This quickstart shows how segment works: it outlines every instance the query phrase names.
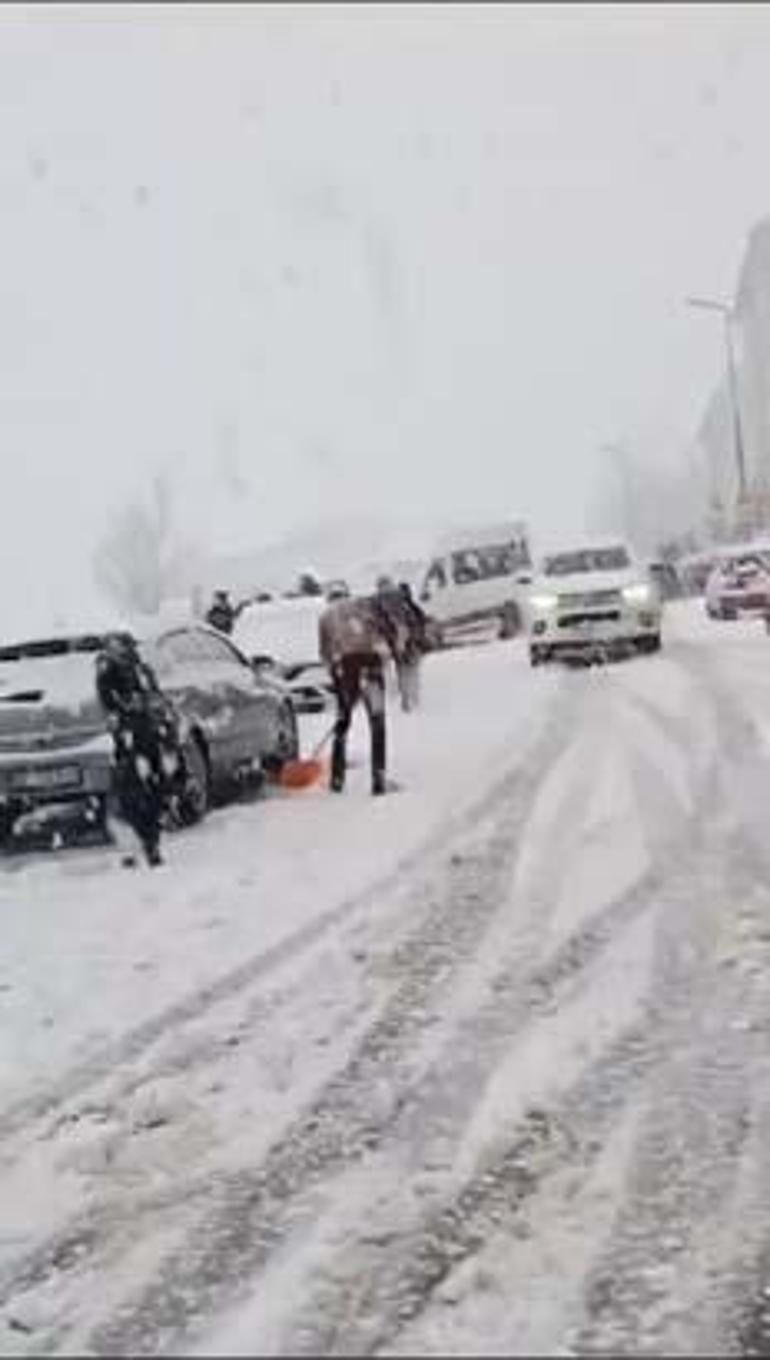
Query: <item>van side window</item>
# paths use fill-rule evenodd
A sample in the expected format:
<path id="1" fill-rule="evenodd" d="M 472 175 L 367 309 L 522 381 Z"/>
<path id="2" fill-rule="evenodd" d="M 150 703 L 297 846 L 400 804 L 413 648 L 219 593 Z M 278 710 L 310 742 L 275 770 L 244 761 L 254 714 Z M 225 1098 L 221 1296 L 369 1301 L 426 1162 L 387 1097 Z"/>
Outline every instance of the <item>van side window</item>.
<path id="1" fill-rule="evenodd" d="M 475 549 L 472 554 L 463 555 L 472 557 L 476 575 L 472 579 L 493 579 L 513 575 L 524 566 L 529 565 L 529 554 L 525 544 L 514 542 Z"/>
<path id="2" fill-rule="evenodd" d="M 452 555 L 452 571 L 453 579 L 456 584 L 467 584 L 481 579 L 482 574 L 480 570 L 479 557 L 475 551 L 456 551 Z"/>

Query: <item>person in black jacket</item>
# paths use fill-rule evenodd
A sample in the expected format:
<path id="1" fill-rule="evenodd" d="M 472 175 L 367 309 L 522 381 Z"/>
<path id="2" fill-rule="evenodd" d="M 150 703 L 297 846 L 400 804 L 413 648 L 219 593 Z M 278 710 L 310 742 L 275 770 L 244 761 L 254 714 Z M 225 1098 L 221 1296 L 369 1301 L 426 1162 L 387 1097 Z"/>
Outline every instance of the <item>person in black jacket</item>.
<path id="1" fill-rule="evenodd" d="M 240 614 L 253 601 L 247 598 L 236 605 L 232 603 L 227 590 L 219 589 L 214 592 L 213 601 L 206 615 L 206 622 L 213 628 L 227 636 L 231 636 L 235 624 Z"/>
<path id="2" fill-rule="evenodd" d="M 184 774 L 176 715 L 162 692 L 152 669 L 140 656 L 134 640 L 128 635 L 114 634 L 109 637 L 96 659 L 96 685 L 98 697 L 107 717 L 114 744 L 116 793 L 122 815 L 137 835 L 149 864 L 155 866 L 162 863 L 160 845 L 162 817 L 172 785 L 182 786 Z"/>
<path id="3" fill-rule="evenodd" d="M 347 589 L 338 582 L 327 594 L 327 606 L 320 616 L 318 624 L 319 654 L 330 673 L 336 698 L 337 710 L 332 750 L 330 787 L 333 792 L 342 793 L 346 776 L 346 744 L 354 710 L 358 701 L 362 701 L 369 721 L 371 753 L 371 785 L 373 795 L 383 795 L 389 787 L 386 778 L 386 717 L 384 660 L 387 655 L 395 655 L 395 633 L 390 619 L 378 597 L 351 598 Z"/>

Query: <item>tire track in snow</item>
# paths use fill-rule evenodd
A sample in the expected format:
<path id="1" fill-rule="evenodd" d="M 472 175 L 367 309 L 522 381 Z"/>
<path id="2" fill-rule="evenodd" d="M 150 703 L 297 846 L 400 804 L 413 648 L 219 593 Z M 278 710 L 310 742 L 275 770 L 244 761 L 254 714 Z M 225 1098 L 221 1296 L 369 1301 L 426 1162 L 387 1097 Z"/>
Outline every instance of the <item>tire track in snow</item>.
<path id="1" fill-rule="evenodd" d="M 526 753 L 477 797 L 427 835 L 426 839 L 400 859 L 393 869 L 360 892 L 324 912 L 285 939 L 218 977 L 134 1028 L 94 1056 L 69 1068 L 59 1079 L 38 1092 L 9 1104 L 0 1114 L 0 1143 L 6 1141 L 85 1093 L 122 1066 L 133 1062 L 169 1033 L 201 1017 L 222 1002 L 252 988 L 384 896 L 394 893 L 429 861 L 437 859 L 454 840 L 482 822 L 520 785 L 531 789 L 544 753 L 552 747 L 555 733 L 565 734 L 577 696 L 576 689 L 565 686 L 555 695 L 553 712 L 546 718 L 544 732 Z"/>
<path id="2" fill-rule="evenodd" d="M 499 1161 L 485 1165 L 457 1196 L 417 1229 L 404 1234 L 391 1221 L 378 1233 L 387 1250 L 373 1250 L 357 1239 L 344 1252 L 352 1267 L 352 1276 L 336 1261 L 319 1293 L 313 1289 L 306 1310 L 286 1341 L 285 1353 L 365 1353 L 387 1346 L 407 1322 L 419 1316 L 434 1292 L 454 1267 L 478 1250 L 488 1234 L 504 1226 L 537 1191 L 544 1179 L 574 1162 L 576 1146 L 591 1146 L 582 1171 L 587 1174 L 606 1136 L 633 1093 L 635 1083 L 647 1076 L 654 1061 L 652 1047 L 658 1014 L 650 1004 L 646 1024 L 632 1025 L 556 1104 L 535 1112 L 535 1123 L 544 1137 L 536 1139 L 534 1163 L 524 1154 L 531 1141 L 529 1119 Z M 537 1021 L 574 1001 L 575 984 L 590 985 L 591 969 L 614 940 L 645 912 L 665 910 L 671 894 L 664 875 L 654 874 L 603 911 L 528 979 L 528 986 L 499 995 L 499 1003 L 456 1038 L 421 1089 L 410 1120 L 401 1122 L 401 1142 L 412 1149 L 411 1163 L 428 1153 L 432 1140 L 444 1145 L 455 1143 L 491 1071 L 513 1043 L 523 1040 Z M 686 874 L 690 867 L 680 859 L 675 873 Z M 355 1313 L 351 1316 L 350 1291 L 358 1295 Z M 368 1279 L 362 1288 L 360 1277 L 368 1262 Z"/>
<path id="3" fill-rule="evenodd" d="M 412 1039 L 429 1020 L 424 1005 L 435 986 L 445 987 L 462 959 L 474 952 L 485 923 L 495 911 L 499 898 L 497 891 L 481 896 L 477 893 L 478 861 L 467 857 L 452 865 L 448 902 L 438 904 L 418 926 L 404 953 L 419 961 L 382 1016 L 369 1031 L 363 1045 L 346 1069 L 334 1079 L 300 1122 L 292 1142 L 268 1156 L 268 1170 L 258 1183 L 282 1186 L 280 1164 L 297 1159 L 297 1145 L 304 1139 L 315 1145 L 308 1159 L 308 1170 L 316 1180 L 320 1170 L 348 1157 L 349 1147 L 344 1135 L 351 1124 L 363 1147 L 379 1134 L 381 1120 L 372 1119 L 369 1090 L 379 1071 L 395 1060 L 397 1047 L 406 1052 Z M 415 873 L 415 864 L 430 872 L 437 855 L 457 837 L 459 823 L 466 841 L 494 812 L 493 851 L 485 870 L 496 879 L 505 874 L 516 845 L 516 833 L 525 822 L 539 786 L 562 753 L 574 725 L 574 712 L 581 693 L 574 687 L 562 694 L 547 726 L 522 766 L 510 771 L 476 801 L 472 815 L 461 814 L 432 838 L 428 849 L 412 856 L 378 889 L 382 894 L 398 890 L 405 875 Z M 88 1215 L 67 1226 L 8 1273 L 0 1289 L 0 1305 L 45 1280 L 60 1260 L 70 1261 L 75 1243 L 78 1268 L 84 1268 L 104 1243 L 101 1236 L 109 1227 L 109 1214 L 101 1217 L 101 1230 L 94 1233 L 94 1215 Z M 141 1045 L 134 1034 L 121 1048 L 123 1063 L 145 1048 L 146 1027 L 142 1027 Z M 200 993 L 197 997 L 183 1008 L 172 1008 L 177 1021 L 199 1017 Z M 235 1178 L 231 1191 L 237 1202 L 244 1195 L 241 1178 Z M 90 1086 L 102 1075 L 89 1070 Z M 456 920 L 462 923 L 461 939 L 457 936 Z M 232 1209 L 226 1208 L 222 1215 L 227 1220 Z M 367 900 L 378 890 L 368 891 Z"/>
<path id="4" fill-rule="evenodd" d="M 164 1272 L 116 1322 L 97 1329 L 87 1339 L 88 1349 L 97 1354 L 153 1353 L 160 1337 L 173 1344 L 199 1313 L 213 1309 L 243 1280 L 262 1267 L 282 1239 L 296 1202 L 327 1180 L 378 1146 L 394 1127 L 410 1084 L 413 1048 L 433 1022 L 430 1001 L 450 991 L 454 977 L 477 952 L 481 938 L 507 896 L 505 890 L 536 795 L 561 757 L 573 731 L 582 690 L 571 686 L 547 731 L 535 747 L 525 769 L 507 777 L 482 803 L 483 812 L 473 820 L 472 837 L 490 821 L 481 849 L 450 857 L 446 896 L 433 903 L 410 937 L 398 946 L 404 979 L 353 1055 L 283 1139 L 268 1154 L 256 1172 L 233 1175 L 214 1205 L 206 1224 L 204 1244 L 172 1259 Z M 467 823 L 463 825 L 462 842 L 470 840 Z"/>
<path id="5" fill-rule="evenodd" d="M 182 1334 L 200 1310 L 216 1307 L 241 1280 L 263 1266 L 289 1227 L 302 1222 L 303 1198 L 351 1163 L 402 1133 L 404 1119 L 409 1119 L 414 1076 L 406 1049 L 431 1026 L 429 1005 L 476 952 L 480 923 L 490 923 L 490 901 L 474 904 L 480 863 L 471 859 L 458 866 L 446 920 L 463 911 L 476 926 L 458 941 L 462 957 L 454 957 L 454 936 L 437 934 L 432 910 L 412 939 L 419 975 L 398 998 L 398 1012 L 375 1025 L 367 1056 L 341 1073 L 257 1175 L 228 1182 L 214 1226 L 223 1234 L 177 1270 L 171 1258 L 171 1298 L 161 1270 L 160 1295 L 151 1289 L 106 1327 L 98 1328 L 88 1339 L 88 1348 L 99 1353 L 153 1352 Z M 511 1203 L 509 1196 L 529 1186 L 523 1200 L 535 1194 L 547 1166 L 560 1167 L 575 1148 L 574 1132 L 584 1128 L 589 1144 L 600 1145 L 604 1117 L 611 1119 L 627 1098 L 629 1067 L 645 1077 L 656 1020 L 654 1013 L 648 1025 L 623 1037 L 575 1088 L 591 1093 L 589 1123 L 579 1104 L 569 1127 L 570 1099 L 553 1112 L 532 1113 L 515 1143 L 495 1165 L 486 1168 L 488 1195 L 478 1176 L 468 1183 L 476 1188 L 461 1204 L 484 1237 L 493 1221 L 486 1212 Z M 668 866 L 659 866 L 650 879 L 591 920 L 529 979 L 528 1001 L 518 1019 L 523 1026 L 564 1001 L 575 981 L 589 971 L 610 939 L 658 901 L 667 881 Z M 383 1315 L 374 1330 L 380 1344 L 422 1310 L 440 1280 L 458 1259 L 455 1213 L 440 1219 L 440 1270 L 429 1247 L 417 1251 L 411 1285 L 405 1285 L 399 1308 L 390 1308 L 386 1284 Z M 503 882 L 516 857 L 506 848 L 502 822 L 493 817 L 492 839 L 499 838 L 489 864 L 490 884 Z M 404 1083 L 392 1103 L 366 1116 L 368 1097 L 379 1089 L 377 1076 Z M 519 794 L 531 804 L 542 782 L 531 761 L 529 788 L 520 787 Z M 492 814 L 501 795 L 500 784 L 481 801 Z M 382 1285 L 386 1257 L 379 1255 L 373 1270 Z M 350 1145 L 344 1139 L 351 1115 L 358 1115 Z M 414 1015 L 403 1031 L 398 1016 L 410 1009 Z M 99 1251 L 99 1232 L 88 1248 L 88 1257 Z M 235 1220 L 230 1235 L 225 1231 L 228 1208 Z M 411 1252 L 410 1239 L 400 1244 L 396 1255 Z M 502 796 L 511 795 L 510 777 L 505 777 Z M 352 1108 L 345 1086 L 356 1085 Z M 526 826 L 527 807 L 523 807 L 518 832 Z M 46 1351 L 55 1349 L 61 1337 L 52 1337 Z M 555 762 L 561 753 L 559 739 L 551 756 Z M 401 948 L 404 966 L 409 968 L 408 950 Z M 516 840 L 516 827 L 508 828 L 508 840 Z M 515 969 L 507 981 L 515 994 Z M 537 1176 L 531 1174 L 542 1156 L 543 1166 Z M 212 1225 L 202 1221 L 201 1227 L 208 1236 Z M 391 1070 L 405 1056 L 404 1069 Z M 381 1298 L 374 1278 L 374 1299 Z M 419 980 L 424 957 L 426 973 Z"/>
<path id="6" fill-rule="evenodd" d="M 703 856 L 715 831 L 711 823 L 692 825 L 687 859 L 671 860 L 602 912 L 562 947 L 544 969 L 532 976 L 508 1018 L 503 995 L 497 1010 L 475 1017 L 466 1040 L 454 1039 L 449 1058 L 432 1075 L 434 1092 L 423 1082 L 411 1125 L 400 1130 L 405 1144 L 412 1138 L 423 1144 L 443 1129 L 429 1129 L 442 1093 L 451 1092 L 447 1113 L 457 1118 L 465 1104 L 472 1105 L 501 1045 L 511 1041 L 526 1023 L 564 1003 L 565 982 L 589 966 L 616 933 L 652 907 L 662 919 L 673 918 L 677 943 L 661 938 L 662 968 L 647 1009 L 647 1024 L 629 1030 L 577 1083 L 556 1108 L 538 1112 L 535 1123 L 544 1136 L 534 1139 L 525 1126 L 497 1166 L 487 1167 L 427 1223 L 405 1233 L 386 1223 L 375 1236 L 388 1247 L 374 1251 L 359 1239 L 344 1254 L 353 1265 L 352 1273 L 336 1260 L 321 1288 L 313 1291 L 301 1318 L 286 1339 L 286 1353 L 369 1353 L 388 1345 L 407 1323 L 419 1316 L 434 1292 L 459 1262 L 474 1254 L 492 1230 L 517 1213 L 544 1180 L 574 1158 L 575 1140 L 592 1148 L 581 1169 L 584 1179 L 601 1149 L 603 1140 L 640 1080 L 648 1078 L 667 1052 L 670 1014 L 680 1010 L 682 987 L 692 967 L 682 934 L 688 935 L 691 919 L 683 932 L 679 919 L 683 901 L 693 913 L 714 884 L 713 868 L 703 871 Z M 717 773 L 714 768 L 698 799 L 700 811 L 710 804 Z M 742 1126 L 743 1111 L 739 1108 L 731 1127 L 732 1146 Z M 458 1082 L 458 1067 L 466 1070 Z"/>
<path id="7" fill-rule="evenodd" d="M 732 1279 L 727 1221 L 731 1221 L 733 1243 L 743 1235 L 739 1194 L 754 1101 L 750 1076 L 755 1065 L 748 1013 L 767 1004 L 745 976 L 727 971 L 720 965 L 719 941 L 740 901 L 756 889 L 756 864 L 752 865 L 744 824 L 735 811 L 732 795 L 744 777 L 768 780 L 767 762 L 757 752 L 750 723 L 709 662 L 699 658 L 719 733 L 721 824 L 699 867 L 700 894 L 687 894 L 675 921 L 661 921 L 662 968 L 676 981 L 676 1003 L 669 1003 L 668 1038 L 649 1083 L 648 1112 L 641 1127 L 627 1177 L 627 1191 L 612 1234 L 586 1288 L 586 1319 L 572 1340 L 579 1354 L 691 1352 L 697 1337 L 699 1349 L 714 1352 L 714 1338 L 720 1334 L 725 1282 Z"/>
<path id="8" fill-rule="evenodd" d="M 690 865 L 681 867 L 679 879 L 657 900 L 657 918 L 672 923 L 671 937 L 660 943 L 659 973 L 639 1019 L 611 1041 L 602 1054 L 560 1096 L 527 1112 L 502 1154 L 483 1163 L 462 1188 L 431 1213 L 424 1222 L 406 1232 L 383 1232 L 386 1247 L 373 1250 L 357 1242 L 354 1254 L 356 1277 L 348 1278 L 335 1267 L 334 1287 L 313 1297 L 296 1330 L 287 1339 L 286 1354 L 384 1354 L 407 1325 L 419 1318 L 450 1273 L 479 1252 L 493 1233 L 524 1231 L 537 1234 L 536 1196 L 548 1179 L 569 1167 L 586 1180 L 616 1122 L 665 1064 L 675 1028 L 689 1023 L 692 993 L 687 985 L 692 972 L 707 996 L 709 983 L 700 974 L 700 961 L 689 954 L 689 931 L 677 928 L 686 902 L 694 912 L 700 908 L 711 877 L 708 872 L 694 882 Z M 581 1332 L 574 1344 L 578 1354 L 590 1349 L 589 1334 Z M 618 1243 L 613 1241 L 606 1254 L 607 1268 L 613 1270 Z M 741 1111 L 728 1130 L 732 1137 L 741 1126 Z M 600 1291 L 598 1272 L 588 1290 Z M 350 1290 L 355 1290 L 355 1308 L 349 1306 Z M 625 1253 L 615 1278 L 629 1261 Z M 521 1216 L 530 1205 L 532 1210 L 525 1222 Z M 635 1333 L 628 1338 L 633 1353 Z M 617 1353 L 617 1337 L 609 1352 Z M 629 1224 L 633 1225 L 633 1208 L 629 1210 Z M 708 1184 L 700 1188 L 708 1196 Z"/>
<path id="9" fill-rule="evenodd" d="M 413 1077 L 382 1119 L 382 1113 L 371 1120 L 371 1090 L 361 1084 L 367 1075 L 355 1067 L 341 1075 L 342 1107 L 335 1108 L 335 1124 L 342 1115 L 345 1132 L 352 1136 L 350 1145 L 336 1154 L 328 1149 L 314 1168 L 316 1180 L 341 1172 L 361 1146 L 370 1153 L 381 1146 L 384 1140 L 406 1140 L 428 1121 L 428 1138 L 441 1130 L 446 1120 L 463 1123 L 469 1102 L 462 1081 L 456 1082 L 457 1068 L 465 1061 L 472 1102 L 500 1051 L 518 1031 L 544 1011 L 552 1008 L 582 970 L 587 970 L 615 935 L 655 902 L 664 878 L 656 870 L 632 891 L 612 903 L 566 942 L 543 968 L 527 974 L 519 965 L 510 975 L 497 977 L 498 994 L 483 1015 L 474 1017 L 464 1037 L 461 1057 L 456 1040 L 451 1043 L 448 1061 L 418 1081 L 420 1095 L 412 1111 L 408 1106 L 416 1084 Z M 266 1185 L 249 1212 L 251 1251 L 247 1253 L 243 1232 L 226 1254 L 219 1250 L 218 1274 L 230 1277 L 231 1283 L 262 1268 L 282 1235 L 276 1226 L 272 1241 L 253 1241 L 269 1220 L 269 1189 Z M 384 1063 L 376 1046 L 377 1066 L 388 1068 L 389 1100 L 404 1081 L 399 1071 L 393 1072 L 393 1042 L 412 1042 L 413 1032 L 407 1017 L 422 1014 L 426 997 L 399 994 L 391 1010 L 390 1029 L 380 1031 L 388 1049 Z M 137 1310 L 138 1329 L 99 1332 L 95 1344 L 99 1353 L 114 1353 L 116 1348 L 141 1349 L 149 1340 L 143 1330 L 149 1317 L 153 1332 L 164 1319 L 158 1317 L 156 1298 L 144 1295 Z M 215 1296 L 203 1301 L 193 1280 L 185 1278 L 176 1285 L 176 1311 L 165 1312 L 166 1326 L 185 1326 L 184 1299 L 195 1298 L 195 1309 L 216 1307 Z M 406 967 L 412 952 L 423 965 L 436 935 L 432 926 L 428 937 L 401 950 Z M 431 1125 L 431 1103 L 439 1101 L 450 1074 L 461 1099 L 454 1108 L 434 1108 Z M 466 954 L 466 941 L 477 947 L 478 922 L 465 918 L 469 936 L 450 941 L 456 959 Z M 471 884 L 476 894 L 481 865 L 470 862 Z M 299 1192 L 296 1184 L 289 1186 L 286 1198 L 295 1202 Z M 456 933 L 455 907 L 445 917 Z M 504 1007 L 520 991 L 509 1017 Z M 510 870 L 514 859 L 509 850 L 504 856 Z M 275 1174 L 266 1168 L 267 1182 L 275 1182 Z M 496 869 L 494 852 L 486 861 Z M 500 896 L 496 874 L 493 895 Z M 200 1277 L 200 1262 L 193 1271 Z M 324 1338 L 316 1343 L 324 1351 Z"/>

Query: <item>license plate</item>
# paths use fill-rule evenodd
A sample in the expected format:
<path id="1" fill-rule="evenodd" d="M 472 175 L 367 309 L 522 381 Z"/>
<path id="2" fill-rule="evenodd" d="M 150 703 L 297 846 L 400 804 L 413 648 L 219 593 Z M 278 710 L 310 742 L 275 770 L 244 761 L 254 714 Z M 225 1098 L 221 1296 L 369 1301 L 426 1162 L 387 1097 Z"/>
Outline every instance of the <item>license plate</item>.
<path id="1" fill-rule="evenodd" d="M 79 786 L 82 782 L 82 771 L 76 764 L 67 766 L 46 766 L 13 772 L 10 782 L 13 788 L 30 791 L 58 789 Z"/>

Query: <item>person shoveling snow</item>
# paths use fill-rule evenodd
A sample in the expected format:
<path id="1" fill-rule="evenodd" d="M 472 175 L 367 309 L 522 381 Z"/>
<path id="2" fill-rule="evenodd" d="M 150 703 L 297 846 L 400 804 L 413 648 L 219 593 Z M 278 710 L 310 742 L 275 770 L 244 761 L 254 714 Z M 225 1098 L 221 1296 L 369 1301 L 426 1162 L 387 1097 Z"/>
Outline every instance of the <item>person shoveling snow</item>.
<path id="1" fill-rule="evenodd" d="M 331 791 L 343 792 L 347 765 L 346 753 L 347 739 L 355 706 L 360 699 L 365 706 L 370 728 L 372 794 L 379 795 L 386 793 L 386 730 L 384 660 L 388 656 L 397 657 L 397 640 L 392 623 L 375 597 L 350 598 L 340 589 L 333 588 L 329 590 L 327 607 L 319 619 L 319 652 L 331 675 L 337 706 L 337 714 L 333 732 L 330 784 Z"/>

